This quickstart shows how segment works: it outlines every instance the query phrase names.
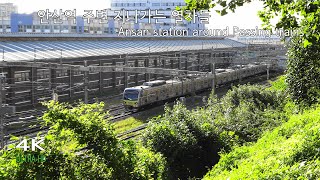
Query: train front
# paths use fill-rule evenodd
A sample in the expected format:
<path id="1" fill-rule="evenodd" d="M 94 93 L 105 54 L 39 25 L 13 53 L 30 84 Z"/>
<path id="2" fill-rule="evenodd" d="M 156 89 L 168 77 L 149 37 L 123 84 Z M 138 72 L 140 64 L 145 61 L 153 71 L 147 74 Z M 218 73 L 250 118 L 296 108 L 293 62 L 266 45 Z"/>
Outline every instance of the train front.
<path id="1" fill-rule="evenodd" d="M 125 108 L 130 110 L 134 109 L 138 109 L 139 107 L 139 96 L 141 89 L 135 88 L 126 88 L 123 93 L 123 103 Z"/>

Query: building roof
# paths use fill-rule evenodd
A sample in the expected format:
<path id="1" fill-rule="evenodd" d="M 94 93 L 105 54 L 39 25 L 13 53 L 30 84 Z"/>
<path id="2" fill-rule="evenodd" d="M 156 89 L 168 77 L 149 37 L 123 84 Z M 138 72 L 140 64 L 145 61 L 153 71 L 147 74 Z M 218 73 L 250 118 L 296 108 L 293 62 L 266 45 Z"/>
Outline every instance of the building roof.
<path id="1" fill-rule="evenodd" d="M 71 58 L 75 58 L 95 56 L 122 55 L 120 54 L 154 53 L 172 51 L 209 49 L 213 48 L 216 49 L 238 47 L 244 47 L 244 44 L 227 38 L 196 39 L 190 38 L 173 39 L 167 38 L 164 39 L 160 38 L 150 39 L 142 38 L 133 40 L 129 39 L 124 39 L 120 40 L 116 37 L 111 39 L 103 40 L 74 40 L 70 41 L 66 40 L 65 41 L 61 40 L 52 41 L 48 40 L 28 41 L 0 41 L 0 51 L 1 52 L 0 60 L 10 61 L 50 59 Z"/>

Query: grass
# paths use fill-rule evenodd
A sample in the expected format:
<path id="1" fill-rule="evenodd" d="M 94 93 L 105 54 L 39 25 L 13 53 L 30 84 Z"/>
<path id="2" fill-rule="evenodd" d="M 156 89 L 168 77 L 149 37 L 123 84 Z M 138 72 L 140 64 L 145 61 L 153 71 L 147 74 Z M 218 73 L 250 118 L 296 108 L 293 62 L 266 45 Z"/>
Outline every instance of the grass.
<path id="1" fill-rule="evenodd" d="M 130 130 L 139 126 L 145 123 L 145 122 L 134 117 L 130 117 L 125 119 L 124 120 L 118 121 L 114 123 L 115 133 L 117 134 L 122 133 L 126 131 Z"/>
<path id="2" fill-rule="evenodd" d="M 285 81 L 285 77 L 286 79 L 285 75 L 281 75 L 283 76 L 278 77 L 276 81 L 269 81 L 269 82 L 272 86 L 269 88 L 267 89 L 272 90 L 278 90 L 285 91 L 287 89 L 287 85 Z"/>
<path id="3" fill-rule="evenodd" d="M 302 114 L 291 116 L 290 120 L 272 131 L 266 133 L 255 144 L 235 148 L 234 150 L 229 153 L 223 153 L 219 162 L 203 179 L 287 179 L 320 179 L 320 155 L 319 151 L 320 147 L 320 105 L 315 109 L 306 111 Z"/>

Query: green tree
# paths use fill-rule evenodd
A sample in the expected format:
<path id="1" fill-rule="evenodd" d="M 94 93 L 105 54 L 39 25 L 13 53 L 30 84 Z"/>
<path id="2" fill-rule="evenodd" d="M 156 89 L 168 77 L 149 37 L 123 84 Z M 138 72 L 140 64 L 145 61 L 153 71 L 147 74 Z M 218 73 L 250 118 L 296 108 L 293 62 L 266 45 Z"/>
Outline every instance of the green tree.
<path id="1" fill-rule="evenodd" d="M 2 151 L 0 159 L 0 177 L 3 179 L 36 179 L 40 177 L 44 179 L 164 179 L 166 176 L 166 162 L 160 153 L 155 153 L 131 141 L 121 141 L 117 139 L 112 125 L 104 118 L 109 115 L 105 112 L 103 103 L 86 105 L 81 103 L 73 107 L 68 104 L 51 101 L 44 104 L 49 108 L 43 117 L 45 124 L 50 126 L 50 130 L 45 136 L 44 145 L 45 151 L 31 152 L 37 154 L 42 154 L 46 156 L 46 161 L 39 163 L 17 163 L 16 155 L 25 153 L 20 149 L 14 148 L 14 145 L 10 145 L 11 151 Z"/>
<path id="2" fill-rule="evenodd" d="M 320 0 L 260 0 L 263 4 L 263 9 L 258 14 L 263 23 L 263 27 L 268 29 L 281 28 L 287 31 L 295 30 L 294 37 L 290 37 L 292 41 L 289 46 L 288 73 L 287 77 L 288 89 L 296 103 L 301 103 L 305 105 L 310 105 L 318 102 L 319 97 L 319 83 L 320 75 L 319 52 L 320 48 L 318 43 L 320 36 Z M 209 9 L 213 7 L 217 7 L 216 11 L 222 15 L 226 15 L 229 11 L 234 12 L 237 7 L 242 6 L 246 3 L 252 2 L 254 0 L 218 0 L 208 1 L 186 0 L 187 6 L 182 9 L 188 10 L 194 10 Z M 276 17 L 280 17 L 275 26 L 271 25 L 271 19 Z"/>
<path id="3" fill-rule="evenodd" d="M 289 58 L 287 66 L 287 76 L 286 80 L 288 84 L 288 90 L 297 104 L 304 106 L 309 106 L 318 102 L 320 97 L 320 48 L 318 43 L 313 43 L 304 48 L 303 41 L 301 37 L 296 36 L 292 38 L 292 40 L 288 53 Z"/>
<path id="4" fill-rule="evenodd" d="M 270 90 L 264 89 L 264 87 L 256 85 L 241 85 L 241 86 L 232 88 L 221 100 L 221 102 L 210 106 L 207 108 L 215 111 L 215 118 L 214 123 L 217 128 L 216 131 L 222 138 L 226 145 L 226 150 L 228 150 L 235 145 L 241 145 L 247 142 L 254 142 L 261 136 L 263 132 L 278 126 L 284 122 L 287 118 L 285 113 L 286 95 L 283 91 Z M 218 111 L 214 110 L 218 108 Z"/>
<path id="5" fill-rule="evenodd" d="M 166 106 L 165 113 L 162 117 L 158 117 L 150 121 L 147 128 L 144 133 L 143 138 L 143 143 L 155 151 L 164 155 L 167 160 L 171 179 L 187 179 L 190 177 L 201 177 L 207 170 L 207 168 L 215 164 L 218 160 L 218 152 L 222 145 L 215 133 L 213 125 L 204 110 L 192 111 L 188 110 L 185 106 L 178 102 L 172 109 Z"/>

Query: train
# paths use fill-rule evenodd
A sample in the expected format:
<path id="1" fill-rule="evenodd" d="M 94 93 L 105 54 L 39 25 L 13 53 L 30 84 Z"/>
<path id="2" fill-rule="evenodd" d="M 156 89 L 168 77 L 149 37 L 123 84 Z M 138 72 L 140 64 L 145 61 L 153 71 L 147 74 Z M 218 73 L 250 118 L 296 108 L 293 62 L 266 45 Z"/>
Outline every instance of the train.
<path id="1" fill-rule="evenodd" d="M 211 88 L 214 76 L 210 72 L 207 76 L 203 77 L 190 78 L 180 79 L 160 80 L 156 80 L 142 83 L 143 85 L 133 87 L 125 88 L 123 94 L 123 101 L 124 107 L 128 110 L 139 110 L 144 107 L 148 105 L 156 103 L 165 101 L 173 98 L 177 98 L 183 96 L 200 91 Z M 236 67 L 225 69 L 216 69 L 215 85 L 221 85 L 227 83 L 232 82 L 239 79 L 248 77 L 266 72 L 268 67 L 264 64 L 246 64 L 242 68 Z"/>

